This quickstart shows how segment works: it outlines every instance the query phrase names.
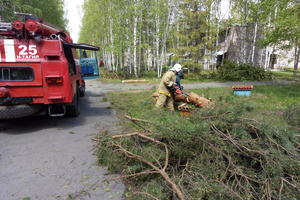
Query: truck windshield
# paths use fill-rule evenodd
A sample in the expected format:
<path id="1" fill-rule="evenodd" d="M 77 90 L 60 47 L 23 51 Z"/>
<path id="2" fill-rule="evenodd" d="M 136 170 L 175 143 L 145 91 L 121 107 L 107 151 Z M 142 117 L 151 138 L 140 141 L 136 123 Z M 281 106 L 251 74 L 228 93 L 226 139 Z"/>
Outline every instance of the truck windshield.
<path id="1" fill-rule="evenodd" d="M 30 67 L 0 67 L 0 82 L 9 81 L 33 81 L 34 79 L 34 73 L 32 68 Z"/>

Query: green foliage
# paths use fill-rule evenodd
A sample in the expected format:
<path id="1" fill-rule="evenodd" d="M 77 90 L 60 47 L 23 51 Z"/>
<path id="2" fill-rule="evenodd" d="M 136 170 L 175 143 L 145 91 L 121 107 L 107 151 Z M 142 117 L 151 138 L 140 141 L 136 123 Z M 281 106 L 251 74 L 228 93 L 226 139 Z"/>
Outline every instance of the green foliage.
<path id="1" fill-rule="evenodd" d="M 300 179 L 299 150 L 299 132 L 282 122 L 275 121 L 270 112 L 277 113 L 290 104 L 299 101 L 298 84 L 289 86 L 260 86 L 255 88 L 253 96 L 246 98 L 232 96 L 229 88 L 215 89 L 204 89 L 197 91 L 207 97 L 215 99 L 216 107 L 212 109 L 195 111 L 190 118 L 184 118 L 176 113 L 154 111 L 150 96 L 151 92 L 127 93 L 118 93 L 110 94 L 109 98 L 115 107 L 135 117 L 151 120 L 154 124 L 147 124 L 131 125 L 138 128 L 142 127 L 151 132 L 153 137 L 167 144 L 170 152 L 170 158 L 167 172 L 175 183 L 181 187 L 188 199 L 218 200 L 233 199 L 297 199 L 299 191 L 289 183 L 299 188 Z M 115 140 L 107 132 L 99 135 L 100 143 L 97 153 L 100 164 L 108 166 L 112 172 L 122 172 L 122 176 L 149 170 L 149 166 L 128 157 L 111 144 L 119 144 L 129 151 L 133 152 L 154 163 L 158 160 L 162 164 L 165 158 L 165 149 L 137 137 L 131 137 Z M 159 199 L 171 199 L 173 194 L 169 187 L 158 174 L 149 174 L 126 179 L 130 186 L 127 199 L 147 199 L 148 197 L 142 194 L 136 195 L 136 191 L 148 193 Z M 285 97 L 288 101 L 278 101 Z M 276 121 L 280 118 L 276 113 Z M 256 119 L 250 119 L 252 115 Z M 122 97 L 122 102 L 118 101 Z"/>
<path id="2" fill-rule="evenodd" d="M 258 48 L 265 46 L 275 45 L 275 50 L 280 49 L 285 50 L 287 46 L 292 47 L 299 47 L 299 3 L 294 0 L 231 0 L 231 8 L 227 11 L 231 14 L 228 20 L 223 17 L 221 0 L 157 0 L 153 1 L 141 0 L 129 0 L 125 1 L 109 0 L 86 0 L 84 6 L 85 13 L 81 30 L 80 41 L 101 46 L 101 54 L 106 63 L 105 67 L 112 71 L 117 71 L 126 67 L 126 73 L 132 74 L 134 71 L 136 78 L 144 71 L 158 70 L 158 77 L 162 76 L 160 70 L 166 59 L 165 55 L 169 52 L 175 53 L 174 59 L 182 64 L 194 72 L 198 72 L 204 68 L 211 68 L 216 66 L 213 61 L 216 51 L 220 49 L 221 41 L 220 36 L 223 30 L 229 30 L 232 24 L 237 24 L 243 26 L 249 23 L 258 25 L 258 30 L 254 45 Z M 242 58 L 243 62 L 250 59 L 252 56 L 244 55 L 249 58 Z M 250 47 L 250 41 L 243 41 L 249 44 L 244 47 Z M 248 31 L 245 35 L 250 35 Z M 296 62 L 294 67 L 297 68 Z M 242 38 L 244 36 L 236 36 Z"/>
<path id="3" fill-rule="evenodd" d="M 240 81 L 251 80 L 255 81 L 266 80 L 271 80 L 272 78 L 272 74 L 259 67 L 256 67 L 249 64 L 237 64 L 230 61 L 225 61 L 218 69 L 218 78 L 223 79 L 221 80 Z"/>
<path id="4" fill-rule="evenodd" d="M 262 12 L 261 16 L 264 16 L 263 20 L 267 21 L 272 19 L 273 26 L 266 29 L 267 36 L 265 42 L 265 43 L 270 44 L 279 44 L 279 46 L 283 42 L 289 41 L 289 44 L 299 46 L 300 44 L 300 38 L 299 29 L 300 19 L 298 15 L 299 11 L 299 7 L 297 5 L 294 0 L 282 0 L 280 1 L 273 0 L 269 1 L 263 1 L 258 5 L 263 6 L 260 12 Z"/>
<path id="5" fill-rule="evenodd" d="M 146 69 L 148 64 L 147 57 L 151 52 L 151 56 L 156 56 L 154 52 L 154 44 L 157 38 L 158 42 L 158 56 L 161 56 L 162 46 L 162 42 L 166 43 L 168 33 L 166 32 L 168 20 L 168 0 L 158 0 L 154 1 L 142 0 L 129 0 L 125 1 L 113 0 L 87 0 L 84 4 L 84 14 L 82 27 L 80 33 L 80 42 L 94 44 L 100 46 L 101 54 L 105 63 L 105 67 L 111 71 L 117 71 L 122 70 L 128 74 L 136 74 L 135 71 L 134 64 L 138 64 L 138 76 Z M 136 51 L 138 63 L 134 63 L 134 51 Z M 151 66 L 151 71 L 155 68 Z M 153 20 L 157 18 L 160 20 Z M 148 55 L 146 56 L 146 51 Z"/>
<path id="6" fill-rule="evenodd" d="M 0 15 L 4 20 L 9 21 L 15 19 L 14 12 L 21 12 L 33 14 L 41 18 L 46 22 L 50 24 L 58 27 L 63 29 L 66 28 L 66 24 L 67 22 L 64 16 L 63 4 L 63 0 L 50 0 L 52 1 L 46 0 L 4 0 L 0 2 L 0 11 L 1 11 Z"/>
<path id="7" fill-rule="evenodd" d="M 291 104 L 285 111 L 284 114 L 285 118 L 289 124 L 298 128 L 300 128 L 300 103 L 293 103 L 295 104 Z"/>
<path id="8" fill-rule="evenodd" d="M 207 53 L 206 51 L 214 50 L 215 46 L 215 41 L 217 40 L 216 27 L 213 21 L 207 19 L 213 18 L 211 11 L 214 1 L 212 0 L 201 1 L 195 0 L 183 0 L 180 5 L 180 9 L 182 13 L 182 15 L 177 25 L 181 28 L 176 32 L 177 36 L 180 40 L 179 46 L 174 49 L 177 55 L 177 60 L 181 60 L 180 62 L 186 67 L 190 68 L 192 71 L 202 69 L 203 67 L 203 60 Z"/>
<path id="9" fill-rule="evenodd" d="M 197 73 L 187 73 L 185 74 L 185 78 L 189 80 L 200 81 L 217 81 L 217 73 L 214 71 L 204 70 L 206 71 L 202 71 Z"/>
<path id="10" fill-rule="evenodd" d="M 272 72 L 274 79 L 279 80 L 285 80 L 298 81 L 300 80 L 300 76 L 299 73 L 295 74 L 294 71 L 295 70 L 287 69 L 283 70 L 285 71 Z"/>

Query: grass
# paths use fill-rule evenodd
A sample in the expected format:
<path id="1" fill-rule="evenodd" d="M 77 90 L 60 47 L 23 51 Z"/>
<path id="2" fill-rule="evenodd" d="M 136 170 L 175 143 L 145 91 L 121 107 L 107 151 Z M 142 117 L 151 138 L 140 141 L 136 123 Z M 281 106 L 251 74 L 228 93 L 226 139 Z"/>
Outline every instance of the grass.
<path id="1" fill-rule="evenodd" d="M 238 101 L 246 103 L 251 111 L 247 113 L 248 117 L 259 119 L 267 119 L 277 121 L 275 122 L 285 123 L 282 115 L 285 109 L 290 105 L 297 102 L 300 102 L 300 95 L 299 84 L 291 84 L 293 85 L 279 86 L 255 86 L 251 97 L 237 97 L 233 96 L 231 88 L 227 87 L 223 88 L 211 88 L 192 90 L 198 94 L 208 98 L 212 98 L 216 103 L 221 100 L 227 98 L 232 98 Z M 112 102 L 113 106 L 119 110 L 130 114 L 136 117 L 148 119 L 155 116 L 148 116 L 153 113 L 153 109 L 154 105 L 151 95 L 154 90 L 150 91 L 147 91 L 135 93 L 136 92 L 114 92 L 108 94 L 108 100 Z M 120 98 L 123 101 L 119 101 Z"/>
<path id="2" fill-rule="evenodd" d="M 298 81 L 300 80 L 300 78 L 299 71 L 297 75 L 293 75 L 295 74 L 291 71 L 281 71 L 279 72 L 272 72 L 273 75 L 275 80 L 283 80 Z"/>
<path id="3" fill-rule="evenodd" d="M 273 199 L 297 199 L 298 190 L 286 184 L 282 187 L 282 180 L 289 180 L 298 186 L 300 182 L 299 149 L 299 122 L 292 126 L 286 119 L 284 113 L 291 105 L 298 105 L 297 109 L 300 110 L 300 95 L 299 84 L 282 86 L 255 86 L 251 97 L 237 97 L 232 94 L 231 88 L 216 88 L 198 89 L 193 91 L 203 96 L 212 98 L 216 105 L 213 109 L 202 109 L 195 111 L 190 118 L 182 117 L 177 113 L 154 110 L 154 103 L 150 94 L 155 90 L 108 93 L 108 99 L 121 114 L 129 114 L 134 117 L 151 121 L 152 123 L 127 123 L 135 130 L 132 132 L 147 130 L 151 137 L 167 145 L 169 154 L 165 153 L 164 149 L 152 143 L 137 137 L 124 137 L 114 140 L 109 133 L 101 133 L 97 139 L 99 143 L 97 154 L 99 163 L 108 167 L 109 172 L 131 175 L 152 169 L 148 165 L 140 162 L 122 151 L 122 148 L 137 155 L 146 160 L 161 166 L 169 155 L 167 171 L 173 182 L 180 186 L 187 199 L 220 200 L 251 199 L 266 199 L 270 193 Z M 152 174 L 123 179 L 128 187 L 125 197 L 129 200 L 140 200 L 149 199 L 146 194 L 151 195 L 158 199 L 174 199 L 174 190 L 170 190 L 170 186 L 158 175 Z M 300 118 L 298 113 L 293 121 L 298 122 Z"/>

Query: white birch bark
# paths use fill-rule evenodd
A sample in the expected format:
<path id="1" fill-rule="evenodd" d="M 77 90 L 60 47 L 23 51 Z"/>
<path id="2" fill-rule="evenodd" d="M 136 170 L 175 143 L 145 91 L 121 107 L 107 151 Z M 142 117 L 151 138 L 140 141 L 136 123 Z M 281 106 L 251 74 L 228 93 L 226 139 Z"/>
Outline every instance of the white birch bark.
<path id="1" fill-rule="evenodd" d="M 119 57 L 119 61 L 121 71 L 123 68 L 123 51 Z"/>
<path id="2" fill-rule="evenodd" d="M 132 64 L 131 59 L 132 61 L 131 54 L 131 49 L 132 48 L 128 47 L 127 52 L 127 65 L 129 70 L 130 76 L 132 73 Z"/>
<path id="3" fill-rule="evenodd" d="M 137 6 L 136 8 L 138 1 L 139 0 L 135 0 L 134 11 L 135 16 L 134 17 L 134 23 L 133 27 L 134 25 L 133 36 L 133 63 L 134 73 L 135 77 L 138 77 L 137 60 L 137 25 L 138 21 L 137 14 Z"/>
<path id="4" fill-rule="evenodd" d="M 113 27 L 114 23 L 112 18 L 110 15 L 109 20 L 110 23 L 109 28 L 110 42 L 111 46 L 110 44 L 111 48 L 110 54 L 111 60 L 111 65 L 113 66 L 111 66 L 113 71 L 116 71 L 115 66 L 115 58 L 113 50 L 114 52 L 114 42 Z"/>
<path id="5" fill-rule="evenodd" d="M 142 52 L 143 54 L 142 47 L 142 27 L 143 29 L 142 25 L 140 25 L 139 33 L 139 37 L 138 41 L 139 40 L 138 42 L 139 46 L 138 61 L 138 75 L 142 74 L 141 73 L 141 68 L 143 57 Z M 139 22 L 142 23 L 143 20 L 142 15 L 141 15 L 139 19 Z"/>
<path id="6" fill-rule="evenodd" d="M 264 69 L 267 70 L 268 68 L 268 60 L 269 56 L 268 49 L 266 46 L 265 51 L 265 60 Z"/>
<path id="7" fill-rule="evenodd" d="M 119 58 L 118 57 L 120 56 L 116 55 L 115 59 L 116 57 L 115 62 L 116 62 L 115 65 L 115 71 L 117 72 L 118 71 L 119 63 Z"/>
<path id="8" fill-rule="evenodd" d="M 298 66 L 300 55 L 300 48 L 296 45 L 295 46 L 294 64 L 294 74 L 297 74 Z"/>
<path id="9" fill-rule="evenodd" d="M 160 77 L 161 72 L 160 69 L 160 60 L 159 56 L 160 56 L 159 52 L 160 48 L 160 17 L 158 13 L 156 13 L 155 21 L 156 29 L 155 39 L 156 43 L 155 42 L 156 50 L 156 59 L 155 57 L 156 64 L 155 62 L 157 69 L 157 75 L 159 79 Z M 158 0 L 156 0 L 157 4 L 158 7 Z M 157 9 L 158 11 L 158 8 Z"/>
<path id="10" fill-rule="evenodd" d="M 254 36 L 253 44 L 252 53 L 251 63 L 254 64 L 255 54 L 256 48 L 257 34 L 258 24 L 256 21 L 255 25 Z"/>

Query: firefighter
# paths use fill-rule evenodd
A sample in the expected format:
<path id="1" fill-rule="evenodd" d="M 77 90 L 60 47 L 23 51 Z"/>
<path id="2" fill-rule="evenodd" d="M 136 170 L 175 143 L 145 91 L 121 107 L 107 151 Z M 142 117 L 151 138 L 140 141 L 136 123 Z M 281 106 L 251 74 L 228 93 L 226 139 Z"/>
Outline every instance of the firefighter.
<path id="1" fill-rule="evenodd" d="M 174 99 L 172 90 L 176 85 L 176 77 L 180 72 L 182 70 L 182 66 L 179 64 L 175 64 L 169 71 L 164 74 L 162 78 L 159 86 L 158 89 L 159 96 L 155 106 L 158 109 L 165 107 L 169 110 L 172 111 L 174 111 Z"/>

